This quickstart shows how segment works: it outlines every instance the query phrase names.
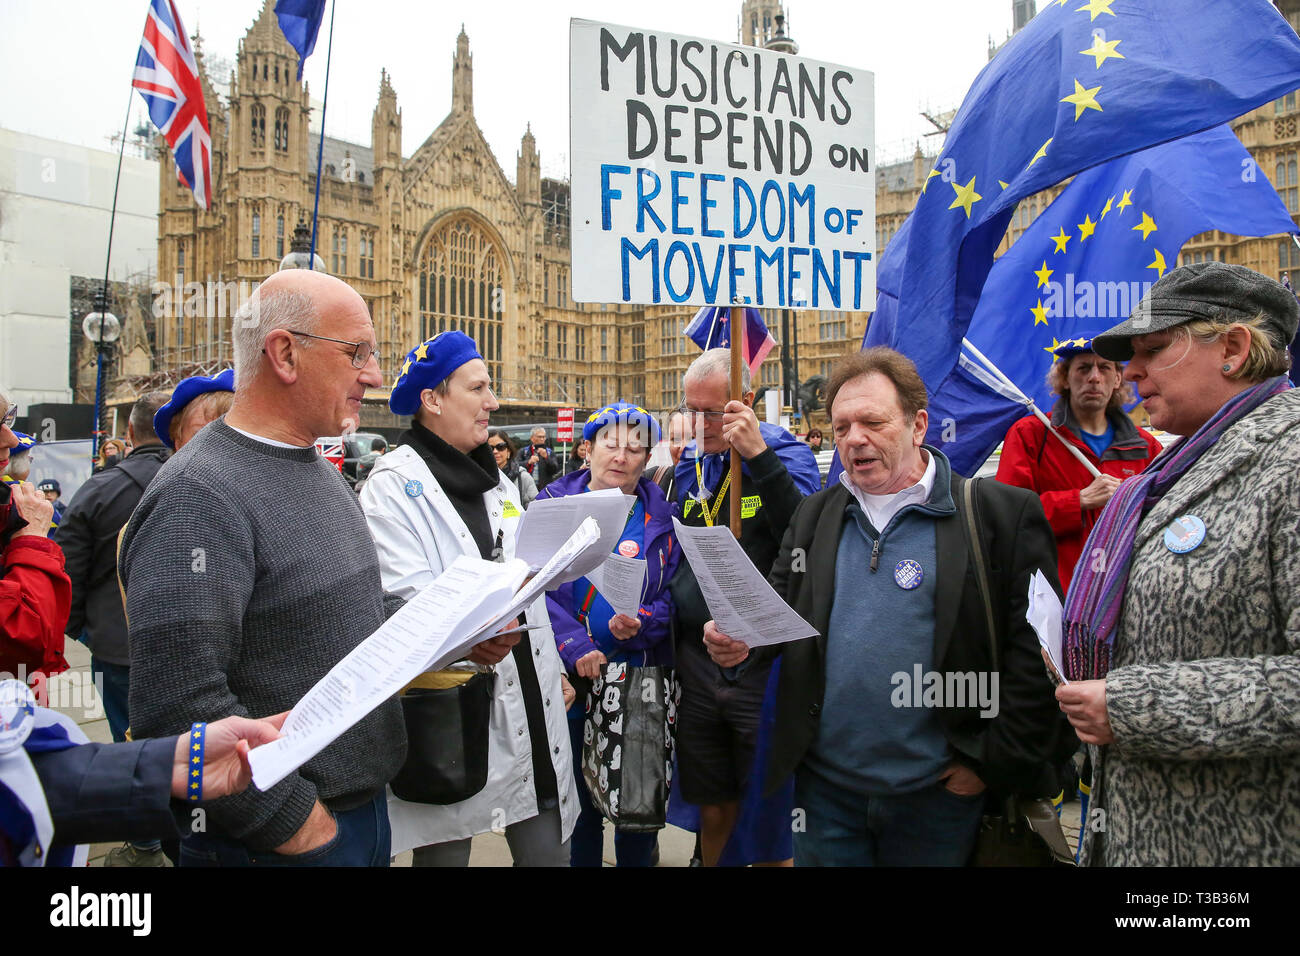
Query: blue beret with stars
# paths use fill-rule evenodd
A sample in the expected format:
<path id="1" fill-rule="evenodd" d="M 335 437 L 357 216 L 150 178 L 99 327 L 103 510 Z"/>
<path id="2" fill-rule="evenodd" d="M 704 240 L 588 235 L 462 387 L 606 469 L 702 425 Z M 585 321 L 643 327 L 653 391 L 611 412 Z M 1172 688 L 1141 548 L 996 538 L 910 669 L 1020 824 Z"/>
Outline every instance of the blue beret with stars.
<path id="1" fill-rule="evenodd" d="M 652 446 L 660 440 L 660 428 L 653 415 L 644 408 L 624 402 L 618 402 L 597 410 L 586 421 L 582 434 L 584 440 L 593 441 L 601 429 L 614 424 L 624 422 L 630 426 L 643 428 L 649 436 L 649 445 Z"/>
<path id="2" fill-rule="evenodd" d="M 389 408 L 396 415 L 414 415 L 420 406 L 420 397 L 423 390 L 434 388 L 467 362 L 482 358 L 473 339 L 460 330 L 448 330 L 409 351 L 391 390 Z"/>

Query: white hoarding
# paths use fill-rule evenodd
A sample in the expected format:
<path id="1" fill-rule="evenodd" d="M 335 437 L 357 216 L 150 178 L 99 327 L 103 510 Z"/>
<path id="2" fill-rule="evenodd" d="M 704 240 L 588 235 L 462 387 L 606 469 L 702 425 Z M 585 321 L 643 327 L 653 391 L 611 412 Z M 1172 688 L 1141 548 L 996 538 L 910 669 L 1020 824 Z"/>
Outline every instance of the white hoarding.
<path id="1" fill-rule="evenodd" d="M 874 74 L 752 47 L 576 19 L 571 21 L 571 101 L 572 286 L 577 301 L 869 310 L 875 300 L 875 225 Z"/>

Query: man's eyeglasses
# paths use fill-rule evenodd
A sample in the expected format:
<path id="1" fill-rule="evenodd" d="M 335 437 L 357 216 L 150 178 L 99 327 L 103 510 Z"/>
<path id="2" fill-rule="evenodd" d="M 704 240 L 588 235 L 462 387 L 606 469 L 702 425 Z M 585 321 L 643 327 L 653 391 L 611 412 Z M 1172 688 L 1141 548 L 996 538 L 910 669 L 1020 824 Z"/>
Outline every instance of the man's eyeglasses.
<path id="1" fill-rule="evenodd" d="M 382 364 L 378 350 L 370 344 L 365 342 L 354 342 L 327 337 L 296 330 L 287 330 L 292 334 L 352 346 L 354 351 L 351 360 L 352 366 L 356 369 L 363 369 L 369 360 L 373 356 L 382 369 Z"/>
<path id="2" fill-rule="evenodd" d="M 722 421 L 725 415 L 725 411 L 703 410 L 698 410 L 684 404 L 676 410 L 689 418 L 693 418 L 696 416 L 703 416 L 706 421 L 716 423 Z"/>
<path id="3" fill-rule="evenodd" d="M 494 444 L 490 443 L 489 447 L 493 452 L 504 451 L 508 450 L 508 445 L 504 443 L 498 443 Z"/>
<path id="4" fill-rule="evenodd" d="M 12 429 L 15 423 L 18 409 L 18 405 L 10 405 L 4 413 L 3 417 L 0 421 L 0 427 Z"/>

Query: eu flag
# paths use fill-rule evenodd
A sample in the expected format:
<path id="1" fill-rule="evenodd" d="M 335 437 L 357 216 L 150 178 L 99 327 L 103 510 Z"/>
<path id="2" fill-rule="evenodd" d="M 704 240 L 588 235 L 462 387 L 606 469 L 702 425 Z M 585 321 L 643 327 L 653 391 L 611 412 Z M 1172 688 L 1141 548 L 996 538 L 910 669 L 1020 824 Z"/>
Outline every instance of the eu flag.
<path id="1" fill-rule="evenodd" d="M 1045 412 L 1055 400 L 1044 379 L 1054 360 L 1051 350 L 1070 340 L 1086 340 L 1125 319 L 1155 281 L 1175 266 L 1180 248 L 1191 236 L 1213 228 L 1244 237 L 1298 232 L 1290 215 L 1272 185 L 1228 127 L 1219 127 L 1117 159 L 1079 175 L 1035 221 L 990 271 L 966 338 Z M 929 443 L 942 449 L 958 473 L 972 474 L 1027 408 L 965 351 L 955 369 L 931 397 Z"/>
<path id="2" fill-rule="evenodd" d="M 324 13 L 325 0 L 276 0 L 275 12 L 281 29 L 291 46 L 298 52 L 300 59 L 297 74 L 297 80 L 301 81 L 306 58 L 313 52 Z"/>
<path id="3" fill-rule="evenodd" d="M 939 159 L 930 172 L 904 234 L 896 235 L 880 259 L 880 284 L 883 289 L 893 268 L 897 308 L 872 318 L 867 344 L 888 344 L 912 357 L 931 392 L 952 370 L 998 246 L 1018 201 L 1081 171 L 1111 159 L 1218 125 L 1300 86 L 1300 37 L 1266 0 L 1053 0 L 1001 49 L 975 80 L 956 116 Z"/>
<path id="4" fill-rule="evenodd" d="M 683 330 L 684 334 L 703 350 L 730 347 L 730 318 L 740 312 L 744 314 L 745 326 L 746 362 L 752 375 L 756 375 L 759 367 L 776 343 L 762 319 L 758 310 L 751 307 L 730 307 L 706 306 L 701 308 Z"/>

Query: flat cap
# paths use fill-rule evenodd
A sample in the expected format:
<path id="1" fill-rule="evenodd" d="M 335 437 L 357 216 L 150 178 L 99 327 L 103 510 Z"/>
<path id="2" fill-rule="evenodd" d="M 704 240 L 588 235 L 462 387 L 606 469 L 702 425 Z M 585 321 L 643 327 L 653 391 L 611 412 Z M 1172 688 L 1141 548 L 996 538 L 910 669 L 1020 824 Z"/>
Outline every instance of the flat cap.
<path id="1" fill-rule="evenodd" d="M 1170 272 L 1155 283 L 1127 319 L 1093 338 L 1093 350 L 1104 358 L 1115 361 L 1127 361 L 1134 356 L 1130 338 L 1171 328 L 1198 319 L 1226 322 L 1244 322 L 1262 315 L 1261 326 L 1277 348 L 1286 349 L 1295 337 L 1300 320 L 1300 304 L 1293 293 L 1276 281 L 1243 266 L 1214 262 L 1186 265 Z"/>

